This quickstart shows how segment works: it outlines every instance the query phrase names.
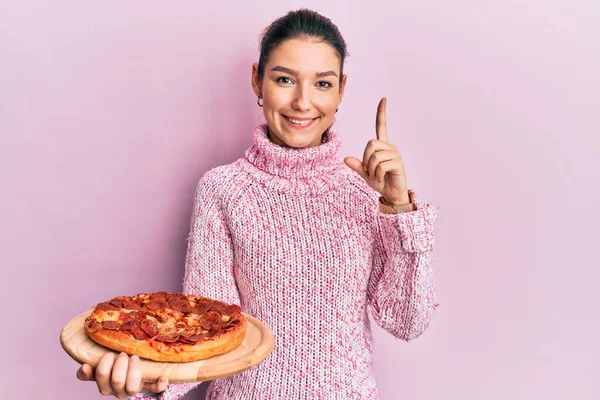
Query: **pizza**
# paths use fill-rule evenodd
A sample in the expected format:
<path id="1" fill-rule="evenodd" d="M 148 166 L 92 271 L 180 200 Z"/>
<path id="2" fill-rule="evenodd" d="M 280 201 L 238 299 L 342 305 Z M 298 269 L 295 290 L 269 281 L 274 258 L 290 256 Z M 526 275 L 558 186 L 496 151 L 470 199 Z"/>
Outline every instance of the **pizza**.
<path id="1" fill-rule="evenodd" d="M 229 352 L 239 346 L 244 338 L 246 329 L 246 320 L 239 306 L 204 297 L 179 293 L 158 292 L 154 293 L 142 293 L 132 296 L 119 296 L 108 301 L 97 304 L 89 316 L 85 319 L 84 328 L 88 336 L 97 343 L 113 350 L 160 362 L 190 362 Z"/>

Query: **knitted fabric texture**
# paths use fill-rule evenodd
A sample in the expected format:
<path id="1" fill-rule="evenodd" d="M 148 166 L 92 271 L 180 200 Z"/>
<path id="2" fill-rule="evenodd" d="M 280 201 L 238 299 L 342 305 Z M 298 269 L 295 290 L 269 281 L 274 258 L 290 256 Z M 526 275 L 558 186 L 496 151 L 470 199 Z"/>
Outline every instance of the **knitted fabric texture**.
<path id="1" fill-rule="evenodd" d="M 434 283 L 431 265 L 437 207 L 424 202 L 417 202 L 417 211 L 393 215 L 381 213 L 378 206 L 379 193 L 373 189 L 338 156 L 340 136 L 330 129 L 319 146 L 303 149 L 286 148 L 275 144 L 267 137 L 265 125 L 254 130 L 254 141 L 243 157 L 232 163 L 211 169 L 200 179 L 196 191 L 188 241 L 183 291 L 241 305 L 243 311 L 256 317 L 268 325 L 276 336 L 274 351 L 260 364 L 240 374 L 213 381 L 208 389 L 207 400 L 264 399 L 379 399 L 378 391 L 372 371 L 373 340 L 367 309 L 371 309 L 373 320 L 396 338 L 408 341 L 417 337 L 426 329 L 436 305 Z M 141 393 L 131 398 L 172 400 L 180 398 L 198 384 L 170 384 L 162 394 Z"/>

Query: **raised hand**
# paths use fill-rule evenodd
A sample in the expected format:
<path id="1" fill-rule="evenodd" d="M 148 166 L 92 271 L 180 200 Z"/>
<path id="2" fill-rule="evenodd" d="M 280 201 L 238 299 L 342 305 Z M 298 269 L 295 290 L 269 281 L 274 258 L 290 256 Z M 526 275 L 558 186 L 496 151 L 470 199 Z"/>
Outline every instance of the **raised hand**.
<path id="1" fill-rule="evenodd" d="M 376 116 L 376 139 L 371 139 L 368 143 L 365 149 L 362 161 L 353 157 L 346 157 L 344 160 L 349 167 L 361 175 L 370 186 L 381 194 L 386 202 L 393 205 L 402 205 L 410 203 L 408 192 L 405 168 L 400 154 L 397 147 L 389 142 L 386 121 L 386 108 L 387 98 L 382 98 L 379 103 Z"/>

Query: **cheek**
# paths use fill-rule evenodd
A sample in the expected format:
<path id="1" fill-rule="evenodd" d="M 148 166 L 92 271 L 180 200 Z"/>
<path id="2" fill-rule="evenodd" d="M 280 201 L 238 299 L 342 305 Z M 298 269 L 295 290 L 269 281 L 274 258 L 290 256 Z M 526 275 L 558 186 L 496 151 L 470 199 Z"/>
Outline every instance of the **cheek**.
<path id="1" fill-rule="evenodd" d="M 265 103 L 264 103 L 266 107 L 275 111 L 283 108 L 289 105 L 293 100 L 291 95 L 291 91 L 287 90 L 283 90 L 273 85 L 267 85 L 264 90 L 264 95 Z"/>
<path id="2" fill-rule="evenodd" d="M 325 93 L 321 96 L 316 96 L 314 101 L 314 105 L 325 114 L 329 114 L 334 113 L 338 105 L 338 99 L 337 92 L 331 92 Z"/>

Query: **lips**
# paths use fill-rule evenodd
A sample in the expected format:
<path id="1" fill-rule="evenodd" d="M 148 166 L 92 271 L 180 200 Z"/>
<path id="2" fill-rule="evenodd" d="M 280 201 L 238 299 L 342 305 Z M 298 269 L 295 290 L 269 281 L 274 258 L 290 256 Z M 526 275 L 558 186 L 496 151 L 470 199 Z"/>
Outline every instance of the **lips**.
<path id="1" fill-rule="evenodd" d="M 282 114 L 282 115 L 290 125 L 299 127 L 303 127 L 311 125 L 313 121 L 314 121 L 319 118 L 317 117 L 313 118 L 307 117 L 290 117 Z"/>

